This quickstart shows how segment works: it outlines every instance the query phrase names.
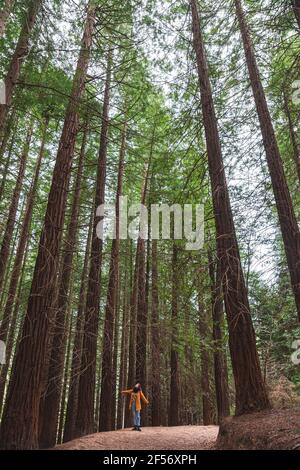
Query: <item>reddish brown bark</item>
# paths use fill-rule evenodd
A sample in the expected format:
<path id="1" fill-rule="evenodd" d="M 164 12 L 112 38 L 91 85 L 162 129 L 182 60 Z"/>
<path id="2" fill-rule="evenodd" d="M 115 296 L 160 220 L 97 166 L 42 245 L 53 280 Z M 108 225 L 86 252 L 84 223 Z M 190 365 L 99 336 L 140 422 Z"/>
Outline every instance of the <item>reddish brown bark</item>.
<path id="1" fill-rule="evenodd" d="M 108 139 L 109 117 L 110 92 L 111 72 L 112 60 L 111 53 L 109 53 L 104 94 L 100 143 L 96 185 L 94 223 L 91 253 L 89 279 L 88 283 L 86 304 L 83 346 L 82 353 L 81 373 L 79 382 L 78 401 L 78 409 L 75 427 L 75 433 L 76 437 L 92 433 L 97 429 L 94 410 L 96 381 L 96 368 L 97 346 L 98 326 L 100 303 L 101 272 L 102 260 L 103 240 L 99 238 L 96 231 L 99 220 L 97 213 L 97 209 L 104 204 L 105 200 L 106 167 Z"/>
<path id="2" fill-rule="evenodd" d="M 136 251 L 135 261 L 135 265 L 133 277 L 132 288 L 130 298 L 130 325 L 129 348 L 128 369 L 128 373 L 127 388 L 129 389 L 134 386 L 135 378 L 136 352 L 136 329 L 137 307 L 137 297 L 138 275 L 138 258 L 140 239 L 138 239 Z M 131 423 L 131 416 L 127 404 L 126 402 L 125 415 L 125 426 L 129 427 Z"/>
<path id="3" fill-rule="evenodd" d="M 69 388 L 69 393 L 66 411 L 66 415 L 63 440 L 65 442 L 72 440 L 75 436 L 75 424 L 78 406 L 78 399 L 79 377 L 81 366 L 82 345 L 83 341 L 84 317 L 85 310 L 86 292 L 88 271 L 93 228 L 94 214 L 94 207 L 90 217 L 84 264 L 81 279 L 78 310 L 75 335 L 73 348 L 71 370 Z"/>
<path id="4" fill-rule="evenodd" d="M 151 321 L 151 353 L 152 375 L 152 426 L 158 426 L 161 424 L 160 407 L 161 398 L 160 377 L 160 335 L 159 312 L 158 280 L 158 261 L 157 240 L 152 240 L 152 271 L 151 306 L 152 310 Z"/>
<path id="5" fill-rule="evenodd" d="M 73 319 L 71 314 L 72 306 L 69 302 L 67 317 L 68 321 L 68 340 L 66 350 L 65 367 L 62 387 L 61 402 L 58 428 L 57 441 L 58 444 L 61 444 L 63 441 L 64 425 L 66 408 L 67 404 L 66 402 L 68 385 L 69 385 L 69 380 L 70 365 L 71 367 L 70 361 L 72 345 L 72 337 Z M 72 288 L 70 293 L 72 296 Z"/>
<path id="6" fill-rule="evenodd" d="M 102 359 L 102 371 L 101 382 L 99 431 L 109 431 L 115 429 L 115 419 L 112 419 L 112 403 L 115 395 L 116 385 L 113 375 L 113 330 L 116 313 L 116 307 L 118 287 L 119 269 L 120 233 L 119 227 L 120 219 L 120 197 L 122 196 L 123 186 L 124 164 L 126 145 L 126 131 L 127 125 L 125 121 L 122 133 L 122 137 L 119 160 L 118 177 L 115 206 L 116 210 L 115 224 L 116 230 L 116 236 L 112 242 L 112 246 L 106 306 L 104 328 Z"/>
<path id="7" fill-rule="evenodd" d="M 171 347 L 170 370 L 170 374 L 171 378 L 170 383 L 170 398 L 168 422 L 169 426 L 178 426 L 180 423 L 180 376 L 179 365 L 178 342 L 177 327 L 178 329 L 178 293 L 179 289 L 178 266 L 178 249 L 175 243 L 173 244 L 172 265 L 172 304 L 171 327 Z"/>
<path id="8" fill-rule="evenodd" d="M 214 354 L 214 371 L 216 395 L 216 400 L 218 416 L 218 422 L 220 423 L 223 418 L 230 415 L 229 391 L 228 382 L 228 375 L 226 355 L 224 348 L 224 342 L 222 328 L 224 318 L 223 311 L 223 299 L 221 282 L 220 269 L 219 263 L 217 263 L 216 269 L 211 255 L 209 252 L 209 272 L 211 283 L 212 314 L 213 326 Z"/>
<path id="9" fill-rule="evenodd" d="M 291 114 L 290 110 L 287 96 L 285 91 L 284 90 L 283 97 L 284 105 L 284 109 L 288 123 L 289 132 L 292 145 L 293 153 L 293 158 L 296 168 L 298 179 L 300 185 L 300 145 L 298 144 L 296 132 L 295 132 Z"/>
<path id="10" fill-rule="evenodd" d="M 41 163 L 43 158 L 49 119 L 47 117 L 44 127 L 40 150 L 35 170 L 35 174 L 32 183 L 27 199 L 24 217 L 17 249 L 12 270 L 5 308 L 4 311 L 0 329 L 0 340 L 6 342 L 8 332 L 16 294 L 19 279 L 23 263 L 25 248 L 26 248 L 34 203 L 36 194 L 41 165 Z"/>
<path id="11" fill-rule="evenodd" d="M 196 56 L 207 149 L 209 171 L 212 189 L 212 194 L 217 237 L 217 249 L 220 265 L 225 304 L 229 330 L 229 342 L 236 389 L 236 415 L 256 410 L 264 409 L 270 406 L 262 376 L 256 347 L 256 343 L 245 282 L 242 270 L 240 257 L 225 174 L 218 128 L 208 70 L 207 60 L 203 40 L 197 4 L 197 0 L 191 0 L 193 37 Z"/>
<path id="12" fill-rule="evenodd" d="M 119 373 L 119 385 L 120 390 L 125 390 L 126 386 L 126 380 L 128 372 L 127 367 L 128 356 L 129 340 L 129 316 L 128 275 L 128 258 L 131 262 L 131 245 L 128 244 L 129 249 L 127 250 L 125 260 L 124 275 L 123 298 L 122 315 L 123 313 L 122 322 L 121 354 Z M 120 392 L 118 398 L 117 423 L 117 429 L 122 429 L 125 423 L 125 403 Z"/>
<path id="13" fill-rule="evenodd" d="M 52 180 L 45 217 L 44 224 L 40 240 L 38 252 L 22 334 L 22 340 L 18 346 L 13 370 L 3 414 L 0 433 L 1 447 L 5 449 L 34 449 L 38 447 L 38 421 L 40 397 L 43 389 L 44 370 L 51 337 L 51 326 L 54 312 L 53 305 L 55 294 L 61 240 L 71 169 L 76 137 L 79 125 L 78 104 L 84 92 L 95 18 L 95 6 L 89 6 L 85 28 L 70 101 L 67 110 Z"/>
<path id="14" fill-rule="evenodd" d="M 146 254 L 145 245 L 145 240 L 139 236 L 137 247 L 137 301 L 136 334 L 136 366 L 135 370 L 136 376 L 136 381 L 141 383 L 142 387 L 146 387 L 147 370 L 147 334 L 148 316 L 146 298 L 146 262 L 145 258 Z M 145 205 L 147 196 L 149 177 L 150 166 L 148 163 L 147 167 L 142 195 L 141 204 Z"/>
<path id="15" fill-rule="evenodd" d="M 0 135 L 2 134 L 6 119 L 12 100 L 14 89 L 20 74 L 21 67 L 29 52 L 29 40 L 36 21 L 37 16 L 44 0 L 30 0 L 29 5 L 20 35 L 5 78 L 6 104 L 4 105 L 0 105 Z"/>
<path id="16" fill-rule="evenodd" d="M 20 159 L 18 173 L 15 186 L 10 205 L 6 227 L 2 242 L 0 253 L 0 291 L 2 288 L 8 259 L 15 225 L 18 206 L 25 174 L 26 165 L 33 132 L 33 127 L 34 126 L 30 125 L 27 135 L 25 144 Z"/>
<path id="17" fill-rule="evenodd" d="M 238 19 L 243 42 L 247 65 L 262 134 L 265 151 L 274 194 L 287 260 L 291 279 L 292 287 L 299 319 L 300 322 L 300 233 L 284 171 L 283 165 L 277 142 L 266 98 L 262 84 L 250 33 L 242 5 L 241 0 L 235 0 L 236 14 Z"/>
<path id="18" fill-rule="evenodd" d="M 69 295 L 74 254 L 76 249 L 78 227 L 79 207 L 84 159 L 85 159 L 88 128 L 86 125 L 83 137 L 73 195 L 71 214 L 65 242 L 64 253 L 62 261 L 61 276 L 56 311 L 55 323 L 46 390 L 46 394 L 41 398 L 40 413 L 39 422 L 40 420 L 39 443 L 41 448 L 48 448 L 53 447 L 56 443 L 57 430 L 59 415 L 59 410 L 62 387 L 62 383 L 67 343 L 67 314 L 69 302 Z"/>
<path id="19" fill-rule="evenodd" d="M 17 336 L 17 322 L 19 318 L 20 314 L 20 309 L 21 295 L 22 289 L 25 270 L 26 261 L 28 252 L 28 242 L 26 246 L 20 279 L 18 285 L 18 289 L 9 329 L 6 342 L 6 363 L 1 367 L 0 380 L 0 414 L 1 414 L 4 402 L 4 398 L 5 388 L 11 363 L 14 350 L 14 343 Z"/>
<path id="20" fill-rule="evenodd" d="M 140 253 L 146 249 L 142 246 L 146 244 L 139 236 L 137 242 L 134 273 L 133 278 L 133 282 L 130 300 L 130 327 L 129 350 L 129 355 L 128 376 L 127 387 L 132 388 L 139 378 L 137 376 L 137 326 L 138 320 L 137 315 L 138 311 L 139 285 L 139 273 Z M 141 204 L 145 204 L 146 198 L 147 186 L 149 170 L 149 166 L 148 165 L 145 177 L 141 197 Z M 126 427 L 130 426 L 131 418 L 128 406 L 126 406 L 125 421 L 125 425 Z"/>
<path id="21" fill-rule="evenodd" d="M 0 200 L 1 202 L 3 196 L 6 182 L 9 168 L 10 166 L 11 160 L 13 153 L 13 149 L 15 142 L 15 138 L 17 131 L 17 120 L 18 122 L 17 118 L 15 124 L 12 134 L 8 147 L 8 149 L 5 163 L 2 174 L 2 178 L 0 186 Z M 3 156 L 5 151 L 6 145 L 6 141 L 9 137 L 9 133 L 10 133 L 8 129 L 9 126 L 7 126 L 4 137 L 2 141 L 1 147 L 1 151 L 0 155 Z"/>
<path id="22" fill-rule="evenodd" d="M 212 358 L 209 349 L 211 347 L 212 339 L 212 335 L 210 325 L 211 321 L 210 317 L 210 313 L 203 300 L 204 291 L 203 274 L 200 269 L 198 273 L 199 283 L 198 299 L 199 321 L 200 348 L 201 366 L 201 382 L 203 426 L 212 425 L 216 423 L 213 388 L 212 381 L 213 374 L 212 367 Z"/>

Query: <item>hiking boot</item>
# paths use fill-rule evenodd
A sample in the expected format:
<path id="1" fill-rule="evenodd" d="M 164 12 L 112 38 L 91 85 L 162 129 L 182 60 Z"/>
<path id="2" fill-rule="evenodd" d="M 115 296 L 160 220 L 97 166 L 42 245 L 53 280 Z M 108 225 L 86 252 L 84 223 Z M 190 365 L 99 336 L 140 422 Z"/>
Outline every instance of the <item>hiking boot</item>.
<path id="1" fill-rule="evenodd" d="M 140 427 L 136 429 L 136 430 L 141 432 L 142 430 Z"/>

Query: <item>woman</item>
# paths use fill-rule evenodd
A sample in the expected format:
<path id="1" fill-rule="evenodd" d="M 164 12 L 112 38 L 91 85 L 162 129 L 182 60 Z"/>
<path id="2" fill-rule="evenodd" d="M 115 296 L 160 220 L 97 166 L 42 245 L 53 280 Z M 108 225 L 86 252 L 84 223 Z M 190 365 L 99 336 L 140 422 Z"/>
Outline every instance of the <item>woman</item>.
<path id="1" fill-rule="evenodd" d="M 138 383 L 131 389 L 122 391 L 121 393 L 125 395 L 125 394 L 129 394 L 130 396 L 129 408 L 132 412 L 133 418 L 134 431 L 141 431 L 141 426 L 140 428 L 141 422 L 140 418 L 141 406 L 141 399 L 148 406 L 149 402 L 142 392 L 141 385 L 142 384 Z"/>

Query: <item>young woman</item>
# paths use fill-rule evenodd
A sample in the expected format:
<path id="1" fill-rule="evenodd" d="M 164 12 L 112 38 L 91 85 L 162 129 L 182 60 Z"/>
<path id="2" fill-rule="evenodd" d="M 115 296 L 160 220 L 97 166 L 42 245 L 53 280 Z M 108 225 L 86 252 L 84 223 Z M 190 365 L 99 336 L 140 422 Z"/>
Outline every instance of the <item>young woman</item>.
<path id="1" fill-rule="evenodd" d="M 131 389 L 122 391 L 121 393 L 125 395 L 126 394 L 130 395 L 129 410 L 133 411 L 132 412 L 134 429 L 133 427 L 134 432 L 135 431 L 141 431 L 141 421 L 140 417 L 141 407 L 141 401 L 143 401 L 148 406 L 149 402 L 142 392 L 141 385 L 142 384 L 138 383 Z"/>

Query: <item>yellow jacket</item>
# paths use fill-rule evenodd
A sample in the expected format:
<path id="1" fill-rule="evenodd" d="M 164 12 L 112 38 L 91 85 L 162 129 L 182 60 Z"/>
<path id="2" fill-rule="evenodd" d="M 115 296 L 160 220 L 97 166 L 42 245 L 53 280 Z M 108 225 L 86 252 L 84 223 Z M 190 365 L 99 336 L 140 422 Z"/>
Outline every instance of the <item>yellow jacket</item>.
<path id="1" fill-rule="evenodd" d="M 136 411 L 141 411 L 142 407 L 141 406 L 141 400 L 147 405 L 150 403 L 144 395 L 142 391 L 140 391 L 136 393 L 133 392 L 133 389 L 128 389 L 130 390 L 125 390 L 121 392 L 124 394 L 130 394 L 129 410 L 131 410 L 133 401 L 136 401 Z"/>

